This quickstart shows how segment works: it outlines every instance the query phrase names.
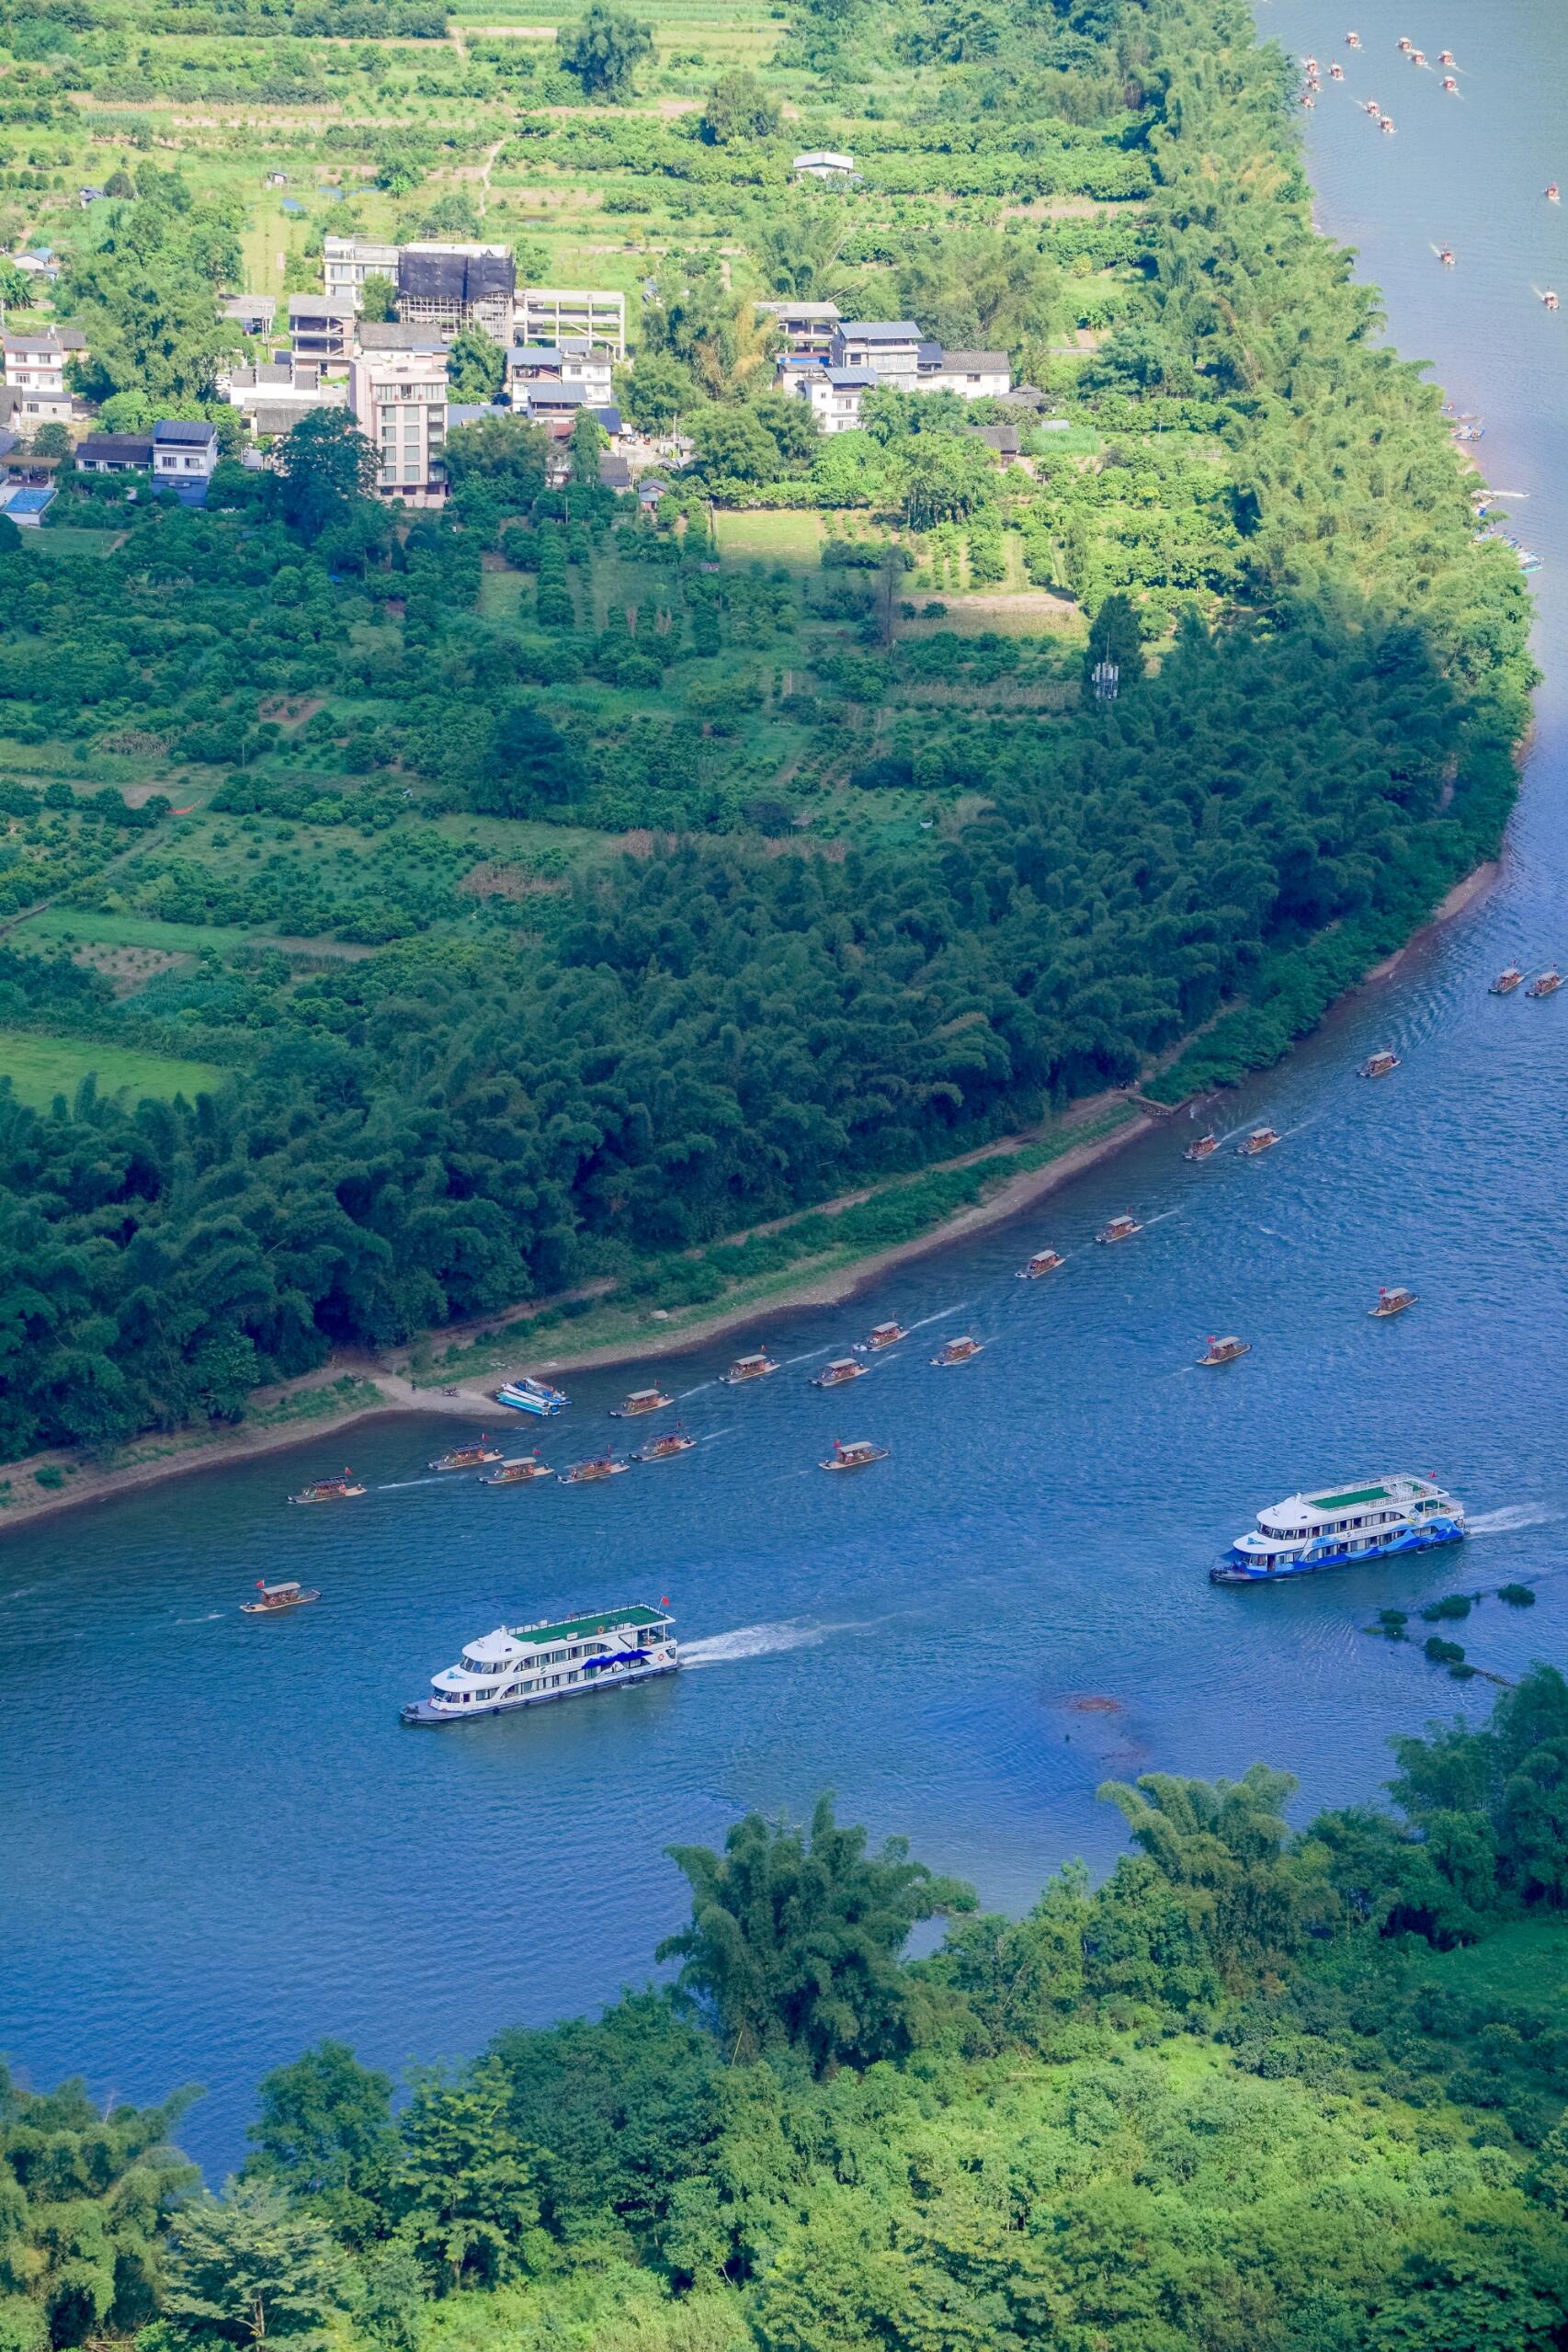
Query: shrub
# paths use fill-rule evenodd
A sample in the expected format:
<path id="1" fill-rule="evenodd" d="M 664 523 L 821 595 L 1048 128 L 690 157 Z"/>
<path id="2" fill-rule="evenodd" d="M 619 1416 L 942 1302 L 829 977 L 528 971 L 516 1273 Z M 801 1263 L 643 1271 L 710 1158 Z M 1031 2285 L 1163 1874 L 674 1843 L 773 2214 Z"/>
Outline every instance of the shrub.
<path id="1" fill-rule="evenodd" d="M 1510 1607 L 1517 1608 L 1531 1607 L 1536 1604 L 1537 1595 L 1531 1587 L 1521 1584 L 1512 1583 L 1498 1589 L 1497 1597 Z"/>
<path id="2" fill-rule="evenodd" d="M 1430 1623 L 1465 1619 L 1470 1613 L 1472 1604 L 1469 1596 L 1452 1593 L 1423 1608 L 1419 1613 L 1423 1621 Z"/>
<path id="3" fill-rule="evenodd" d="M 1430 1662 L 1436 1664 L 1456 1665 L 1463 1661 L 1465 1653 L 1461 1646 L 1434 1635 L 1428 1638 L 1424 1645 L 1424 1653 Z"/>

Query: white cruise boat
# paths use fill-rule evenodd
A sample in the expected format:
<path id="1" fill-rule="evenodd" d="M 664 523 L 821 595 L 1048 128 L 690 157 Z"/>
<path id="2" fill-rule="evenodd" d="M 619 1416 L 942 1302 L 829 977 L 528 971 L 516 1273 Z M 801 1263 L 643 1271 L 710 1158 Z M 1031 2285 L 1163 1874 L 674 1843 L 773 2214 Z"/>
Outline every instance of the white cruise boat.
<path id="1" fill-rule="evenodd" d="M 1464 1539 L 1466 1529 L 1464 1505 L 1431 1480 L 1403 1472 L 1361 1483 L 1296 1494 L 1259 1513 L 1255 1528 L 1233 1544 L 1210 1572 L 1211 1582 L 1227 1584 L 1275 1580 L 1354 1562 L 1419 1551 Z"/>
<path id="2" fill-rule="evenodd" d="M 458 1663 L 434 1676 L 429 1698 L 403 1706 L 401 1720 L 413 1725 L 438 1725 L 540 1704 L 674 1672 L 679 1664 L 672 1620 L 665 1608 L 635 1605 L 596 1614 L 496 1630 L 468 1643 Z"/>
<path id="3" fill-rule="evenodd" d="M 541 1417 L 552 1416 L 562 1411 L 569 1401 L 563 1392 L 540 1381 L 526 1376 L 518 1381 L 506 1383 L 494 1392 L 496 1401 L 511 1409 Z"/>

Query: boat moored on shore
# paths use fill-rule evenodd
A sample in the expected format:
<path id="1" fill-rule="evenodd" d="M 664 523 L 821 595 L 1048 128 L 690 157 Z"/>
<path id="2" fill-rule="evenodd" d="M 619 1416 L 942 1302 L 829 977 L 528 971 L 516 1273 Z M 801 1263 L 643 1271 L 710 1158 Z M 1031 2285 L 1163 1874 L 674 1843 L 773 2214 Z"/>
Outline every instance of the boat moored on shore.
<path id="1" fill-rule="evenodd" d="M 444 1725 L 638 1682 L 677 1670 L 678 1650 L 668 1608 L 635 1605 L 596 1614 L 497 1630 L 467 1644 L 457 1664 L 434 1676 L 428 1698 L 403 1707 L 402 1721 L 415 1726 Z"/>
<path id="2" fill-rule="evenodd" d="M 362 1496 L 367 1490 L 362 1483 L 355 1483 L 349 1471 L 346 1469 L 340 1477 L 314 1482 L 288 1497 L 290 1504 L 301 1506 L 330 1503 Z"/>
<path id="3" fill-rule="evenodd" d="M 564 1393 L 546 1383 L 528 1376 L 517 1381 L 506 1383 L 495 1392 L 495 1401 L 513 1410 L 541 1417 L 548 1417 L 559 1414 L 569 1402 Z"/>
<path id="4" fill-rule="evenodd" d="M 240 1605 L 241 1613 L 257 1615 L 278 1614 L 318 1601 L 322 1596 L 319 1589 L 306 1587 L 297 1581 L 281 1582 L 272 1585 L 259 1578 L 256 1585 L 260 1598 Z"/>
<path id="5" fill-rule="evenodd" d="M 1234 1361 L 1251 1351 L 1251 1344 L 1233 1335 L 1216 1337 L 1210 1335 L 1205 1354 L 1195 1361 L 1199 1368 L 1218 1366 Z"/>
<path id="6" fill-rule="evenodd" d="M 1361 1560 L 1393 1556 L 1461 1540 L 1466 1532 L 1465 1506 L 1430 1479 L 1398 1473 L 1355 1485 L 1299 1494 L 1258 1514 L 1255 1528 L 1233 1543 L 1210 1573 L 1212 1583 L 1232 1584 L 1275 1581 Z"/>
<path id="7" fill-rule="evenodd" d="M 1418 1295 L 1409 1289 L 1402 1286 L 1380 1287 L 1377 1304 L 1367 1312 L 1371 1319 L 1387 1319 L 1404 1312 L 1418 1302 Z"/>

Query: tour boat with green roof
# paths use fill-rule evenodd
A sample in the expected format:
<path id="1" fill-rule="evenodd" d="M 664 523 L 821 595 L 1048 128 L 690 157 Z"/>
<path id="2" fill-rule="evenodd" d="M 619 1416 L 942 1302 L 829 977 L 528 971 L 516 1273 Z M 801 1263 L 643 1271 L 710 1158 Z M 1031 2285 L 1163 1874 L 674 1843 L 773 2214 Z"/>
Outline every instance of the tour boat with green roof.
<path id="1" fill-rule="evenodd" d="M 440 1725 L 529 1707 L 673 1673 L 680 1662 L 667 1603 L 655 1607 L 631 1605 L 597 1613 L 497 1629 L 467 1643 L 458 1662 L 434 1676 L 428 1698 L 403 1706 L 402 1721 L 417 1726 Z"/>
<path id="2" fill-rule="evenodd" d="M 1364 1483 L 1298 1494 L 1259 1513 L 1255 1528 L 1236 1540 L 1210 1572 L 1210 1581 L 1222 1584 L 1275 1581 L 1324 1568 L 1425 1550 L 1465 1538 L 1465 1506 L 1432 1480 L 1403 1472 Z"/>

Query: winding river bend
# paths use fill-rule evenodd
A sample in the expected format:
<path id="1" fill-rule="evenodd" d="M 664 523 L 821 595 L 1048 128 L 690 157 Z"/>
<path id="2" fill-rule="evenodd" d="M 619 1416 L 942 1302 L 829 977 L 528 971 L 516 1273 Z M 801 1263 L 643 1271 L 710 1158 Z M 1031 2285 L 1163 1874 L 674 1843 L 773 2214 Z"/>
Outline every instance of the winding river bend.
<path id="1" fill-rule="evenodd" d="M 667 1844 L 718 1839 L 741 1808 L 801 1808 L 831 1783 L 844 1810 L 1017 1908 L 1064 1858 L 1106 1865 L 1122 1842 L 1096 1784 L 1153 1767 L 1233 1773 L 1261 1755 L 1301 1775 L 1303 1803 L 1350 1799 L 1382 1778 L 1390 1731 L 1487 1698 L 1359 1631 L 1378 1605 L 1540 1576 L 1533 1611 L 1483 1605 L 1463 1632 L 1473 1659 L 1504 1674 L 1562 1651 L 1568 1613 L 1564 1204 L 1568 993 L 1548 1005 L 1487 995 L 1496 968 L 1568 960 L 1566 315 L 1546 315 L 1530 286 L 1568 285 L 1568 218 L 1540 193 L 1568 172 L 1568 51 L 1554 0 L 1486 9 L 1384 0 L 1261 0 L 1266 22 L 1291 50 L 1347 62 L 1309 124 L 1323 220 L 1385 288 L 1393 335 L 1487 422 L 1480 456 L 1540 553 L 1540 723 L 1501 884 L 1228 1108 L 1233 1128 L 1267 1119 L 1286 1141 L 1263 1159 L 1185 1166 L 1171 1131 L 1150 1138 L 1016 1228 L 906 1269 L 852 1311 L 801 1312 L 769 1330 L 780 1374 L 740 1393 L 713 1385 L 727 1347 L 671 1367 L 697 1451 L 602 1488 L 493 1491 L 425 1471 L 455 1426 L 401 1419 L 226 1474 L 197 1477 L 7 1540 L 0 1552 L 0 2044 L 39 2082 L 80 2068 L 98 2093 L 144 2099 L 192 2076 L 209 2088 L 184 2136 L 215 2173 L 237 2157 L 256 2076 L 327 2031 L 381 2063 L 469 2051 L 505 2021 L 548 2021 L 636 1981 L 686 1906 Z M 396 1710 L 476 1630 L 575 1605 L 671 1594 L 691 1670 L 638 1692 L 426 1737 L 400 1729 Z M 1469 1552 L 1365 1567 L 1267 1592 L 1210 1588 L 1208 1563 L 1256 1507 L 1300 1483 L 1397 1466 L 1439 1471 L 1478 1517 Z M 826 1355 L 895 1313 L 915 1335 L 845 1397 L 806 1386 Z M 558 1462 L 605 1442 L 624 1374 L 575 1381 L 571 1415 L 540 1433 Z M 272 1624 L 236 1614 L 254 1579 L 283 1571 L 322 1585 L 322 1606 Z M 287 1512 L 285 1487 L 337 1468 L 343 1444 L 371 1492 L 343 1511 Z M 888 1443 L 893 1460 L 861 1480 L 824 1479 L 812 1467 L 832 1436 Z M 1459 53 L 1460 97 L 1395 54 L 1399 34 Z M 1210 1331 L 1250 1338 L 1247 1360 L 1218 1373 L 1189 1369 Z M 1094 1249 L 1095 1228 L 1131 1206 L 1147 1229 L 1128 1249 Z M 967 1329 L 988 1344 L 963 1369 L 932 1370 L 934 1346 Z M 1027 1248 L 1051 1242 L 1069 1262 L 1045 1283 L 1012 1279 Z M 1379 1282 L 1421 1292 L 1410 1316 L 1368 1322 Z M 1403 1064 L 1384 1085 L 1359 1084 L 1357 1062 L 1387 1043 Z M 1397 118 L 1384 140 L 1351 101 L 1373 95 Z M 1346 9 L 1366 47 L 1346 57 Z"/>

